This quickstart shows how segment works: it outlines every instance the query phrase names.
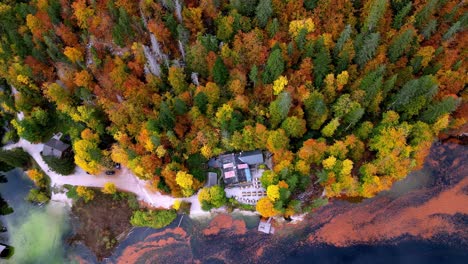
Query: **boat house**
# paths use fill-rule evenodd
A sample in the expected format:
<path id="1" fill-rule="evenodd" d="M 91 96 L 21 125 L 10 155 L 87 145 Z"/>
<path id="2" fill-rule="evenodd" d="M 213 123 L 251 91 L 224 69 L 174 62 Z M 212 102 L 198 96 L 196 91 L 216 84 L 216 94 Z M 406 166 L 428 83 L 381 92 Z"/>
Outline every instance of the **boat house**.
<path id="1" fill-rule="evenodd" d="M 272 223 L 271 222 L 272 218 L 269 218 L 269 219 L 265 221 L 266 220 L 261 219 L 258 226 L 258 231 L 264 233 L 269 234 L 273 234 L 275 231 L 274 227 L 272 227 Z"/>

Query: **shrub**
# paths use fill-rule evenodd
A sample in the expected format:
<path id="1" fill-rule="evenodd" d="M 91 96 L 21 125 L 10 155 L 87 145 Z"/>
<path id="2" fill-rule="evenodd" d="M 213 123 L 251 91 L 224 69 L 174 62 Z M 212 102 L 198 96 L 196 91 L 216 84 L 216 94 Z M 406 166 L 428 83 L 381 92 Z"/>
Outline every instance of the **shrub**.
<path id="1" fill-rule="evenodd" d="M 69 175 L 73 173 L 76 165 L 75 166 L 74 160 L 72 156 L 70 157 L 59 158 L 52 156 L 43 156 L 41 155 L 44 161 L 49 167 L 51 170 L 59 174 L 64 175 Z"/>
<path id="2" fill-rule="evenodd" d="M 111 182 L 108 182 L 104 184 L 104 186 L 101 191 L 106 194 L 115 194 L 117 191 L 116 186 L 115 184 Z"/>
<path id="3" fill-rule="evenodd" d="M 48 202 L 50 199 L 47 195 L 47 194 L 40 190 L 36 189 L 31 189 L 27 197 L 27 200 L 31 202 L 44 203 Z"/>
<path id="4" fill-rule="evenodd" d="M 79 199 L 81 197 L 79 197 L 77 192 L 76 190 L 76 186 L 66 185 L 65 184 L 65 188 L 69 189 L 68 190 L 66 194 L 67 197 L 74 200 L 75 201 Z"/>
<path id="5" fill-rule="evenodd" d="M 30 163 L 31 158 L 30 155 L 21 148 L 13 148 L 15 149 L 7 150 L 0 150 L 0 161 L 1 161 L 13 167 L 23 168 L 27 168 Z"/>
<path id="6" fill-rule="evenodd" d="M 94 195 L 95 195 L 93 190 L 89 189 L 86 187 L 82 186 L 78 186 L 76 189 L 76 192 L 79 197 L 83 198 L 86 203 L 94 199 Z"/>
<path id="7" fill-rule="evenodd" d="M 175 210 L 159 210 L 155 211 L 151 210 L 149 211 L 145 211 L 137 210 L 139 211 L 134 211 L 132 216 L 130 222 L 133 226 L 140 227 L 162 228 L 168 225 L 176 219 L 177 215 Z"/>

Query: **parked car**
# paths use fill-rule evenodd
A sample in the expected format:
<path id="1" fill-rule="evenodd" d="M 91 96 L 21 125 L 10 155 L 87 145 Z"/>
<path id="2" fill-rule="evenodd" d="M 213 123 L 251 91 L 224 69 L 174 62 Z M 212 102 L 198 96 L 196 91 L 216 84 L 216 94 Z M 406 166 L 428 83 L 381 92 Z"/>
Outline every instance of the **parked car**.
<path id="1" fill-rule="evenodd" d="M 108 170 L 104 173 L 107 175 L 114 175 L 115 173 L 115 171 L 113 170 Z"/>

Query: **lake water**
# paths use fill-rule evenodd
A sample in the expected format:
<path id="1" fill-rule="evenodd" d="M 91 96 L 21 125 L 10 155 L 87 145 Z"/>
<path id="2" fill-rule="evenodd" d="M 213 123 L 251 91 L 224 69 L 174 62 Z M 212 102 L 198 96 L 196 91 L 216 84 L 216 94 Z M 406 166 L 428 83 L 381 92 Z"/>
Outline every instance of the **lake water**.
<path id="1" fill-rule="evenodd" d="M 65 239 L 69 234 L 69 221 L 68 216 L 69 210 L 62 204 L 52 202 L 42 207 L 35 206 L 24 200 L 33 184 L 19 168 L 14 170 L 6 173 L 7 183 L 0 184 L 0 192 L 4 198 L 14 210 L 14 213 L 1 217 L 2 222 L 8 229 L 8 233 L 1 233 L 0 239 L 4 244 L 12 245 L 15 249 L 15 253 L 12 258 L 4 262 L 13 264 L 22 263 L 68 263 L 65 252 L 67 248 Z"/>

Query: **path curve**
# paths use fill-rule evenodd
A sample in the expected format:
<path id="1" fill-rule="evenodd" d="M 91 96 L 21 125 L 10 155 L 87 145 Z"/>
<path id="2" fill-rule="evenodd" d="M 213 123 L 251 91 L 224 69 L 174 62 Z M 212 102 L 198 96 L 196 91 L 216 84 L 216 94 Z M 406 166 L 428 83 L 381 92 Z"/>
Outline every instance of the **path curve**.
<path id="1" fill-rule="evenodd" d="M 48 165 L 44 161 L 40 153 L 43 148 L 43 143 L 35 144 L 24 139 L 20 139 L 17 143 L 12 144 L 2 147 L 5 149 L 21 148 L 30 154 L 41 168 L 50 178 L 52 187 L 60 187 L 66 184 L 77 186 L 95 187 L 102 188 L 106 182 L 110 182 L 115 183 L 117 189 L 134 193 L 138 199 L 143 201 L 154 207 L 170 209 L 176 199 L 168 195 L 164 195 L 159 192 L 154 192 L 147 189 L 148 182 L 137 178 L 128 168 L 122 166 L 120 170 L 116 170 L 116 174 L 111 176 L 106 175 L 102 173 L 98 175 L 92 175 L 88 174 L 82 169 L 77 166 L 73 174 L 66 176 L 61 175 L 49 169 Z M 209 213 L 202 210 L 196 194 L 187 198 L 180 198 L 180 200 L 191 202 L 192 206 L 190 212 L 191 216 L 198 216 L 209 215 Z M 64 195 L 53 196 L 51 200 L 57 200 L 62 202 L 66 199 Z"/>

